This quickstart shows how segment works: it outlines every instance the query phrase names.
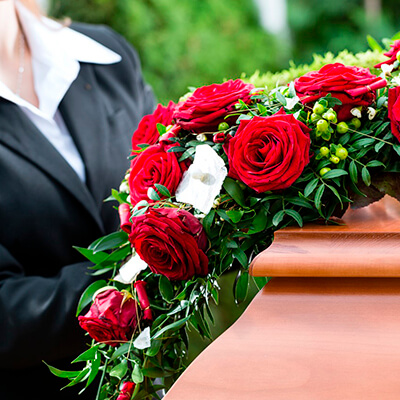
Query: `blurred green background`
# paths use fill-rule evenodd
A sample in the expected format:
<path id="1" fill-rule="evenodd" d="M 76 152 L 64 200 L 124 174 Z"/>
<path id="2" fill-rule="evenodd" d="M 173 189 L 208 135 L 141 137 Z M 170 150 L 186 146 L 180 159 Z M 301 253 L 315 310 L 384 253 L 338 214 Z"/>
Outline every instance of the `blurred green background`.
<path id="1" fill-rule="evenodd" d="M 139 52 L 145 77 L 153 87 L 160 102 L 165 104 L 170 100 L 176 101 L 186 92 L 188 87 L 220 82 L 224 79 L 240 77 L 242 73 L 250 76 L 255 70 L 274 72 L 288 67 L 289 59 L 297 63 L 311 63 L 313 53 L 321 53 L 329 51 L 336 53 L 345 48 L 355 53 L 369 48 L 365 37 L 368 33 L 379 40 L 385 37 L 392 37 L 400 28 L 400 9 L 394 0 L 204 0 L 91 0 L 49 0 L 49 14 L 58 18 L 67 16 L 76 21 L 105 24 L 112 27 L 130 41 Z"/>
<path id="2" fill-rule="evenodd" d="M 400 30 L 400 8 L 395 0 L 217 0 L 49 0 L 49 15 L 58 18 L 69 17 L 75 21 L 104 24 L 112 27 L 134 45 L 140 56 L 145 77 L 153 87 L 159 101 L 165 105 L 170 99 L 176 102 L 187 91 L 188 87 L 221 82 L 225 79 L 240 77 L 243 73 L 250 77 L 257 69 L 263 74 L 289 68 L 291 59 L 296 64 L 313 64 L 309 67 L 317 69 L 325 63 L 335 61 L 331 55 L 313 61 L 313 53 L 322 54 L 328 51 L 336 54 L 345 49 L 355 53 L 368 50 L 366 37 L 368 33 L 379 41 L 386 37 L 391 37 Z M 224 276 L 221 283 L 220 307 L 214 307 L 216 323 L 212 330 L 216 337 L 229 326 L 243 311 L 257 291 L 255 284 L 251 285 L 247 301 L 239 306 L 234 305 L 232 288 L 236 273 L 232 271 Z M 379 61 L 380 53 L 355 57 L 340 54 L 339 60 L 349 64 L 373 65 Z M 289 71 L 276 75 L 253 79 L 254 83 L 276 82 L 277 77 L 282 80 L 292 79 L 296 74 L 307 72 L 305 67 L 296 69 L 292 66 Z M 193 336 L 190 360 L 207 344 Z"/>

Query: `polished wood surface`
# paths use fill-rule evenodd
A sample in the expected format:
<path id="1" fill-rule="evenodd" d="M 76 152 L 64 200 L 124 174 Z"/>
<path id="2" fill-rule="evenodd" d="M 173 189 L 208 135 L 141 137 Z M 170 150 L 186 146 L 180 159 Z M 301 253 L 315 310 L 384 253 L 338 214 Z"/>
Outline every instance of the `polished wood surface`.
<path id="1" fill-rule="evenodd" d="M 164 400 L 245 400 L 249 399 L 290 400 L 398 400 L 400 396 L 400 279 L 340 278 L 273 278 L 254 299 L 239 320 L 201 353 L 181 376 L 167 394 Z"/>
<path id="2" fill-rule="evenodd" d="M 312 224 L 307 224 L 302 229 L 294 227 L 287 228 L 277 231 L 272 245 L 256 257 L 250 267 L 251 275 L 256 276 L 298 276 L 321 277 L 400 277 L 400 202 L 386 195 L 383 199 L 364 208 L 347 211 L 342 220 L 335 220 L 340 225 Z"/>

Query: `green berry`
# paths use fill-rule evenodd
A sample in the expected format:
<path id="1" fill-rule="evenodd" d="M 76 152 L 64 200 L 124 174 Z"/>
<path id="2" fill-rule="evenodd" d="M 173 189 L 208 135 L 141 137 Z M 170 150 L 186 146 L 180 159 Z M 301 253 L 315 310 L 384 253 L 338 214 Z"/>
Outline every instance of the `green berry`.
<path id="1" fill-rule="evenodd" d="M 320 176 L 323 176 L 324 175 L 331 170 L 330 168 L 326 167 L 324 168 L 322 168 L 319 172 Z"/>
<path id="2" fill-rule="evenodd" d="M 322 117 L 330 122 L 336 123 L 337 121 L 337 116 L 336 112 L 332 109 L 330 109 L 322 115 Z"/>
<path id="3" fill-rule="evenodd" d="M 347 132 L 349 128 L 346 122 L 343 121 L 341 122 L 337 125 L 337 132 L 341 134 L 343 134 L 347 133 Z"/>
<path id="4" fill-rule="evenodd" d="M 228 129 L 229 127 L 228 123 L 224 122 L 221 122 L 218 126 L 218 130 L 220 131 L 224 131 Z"/>
<path id="5" fill-rule="evenodd" d="M 317 113 L 312 113 L 310 118 L 312 123 L 316 122 L 321 119 L 320 115 L 316 114 Z"/>
<path id="6" fill-rule="evenodd" d="M 341 160 L 343 160 L 347 158 L 348 154 L 348 150 L 342 147 L 338 147 L 335 153 L 337 157 Z"/>
<path id="7" fill-rule="evenodd" d="M 320 148 L 320 154 L 323 156 L 327 156 L 330 152 L 330 150 L 326 147 L 324 146 Z"/>
<path id="8" fill-rule="evenodd" d="M 325 107 L 321 104 L 319 103 L 315 103 L 313 107 L 313 112 L 316 114 L 320 115 L 325 111 Z"/>
<path id="9" fill-rule="evenodd" d="M 332 163 L 337 164 L 341 161 L 340 160 L 339 157 L 338 157 L 334 155 L 329 158 L 329 159 Z"/>
<path id="10" fill-rule="evenodd" d="M 361 123 L 360 119 L 356 118 L 352 118 L 351 121 L 351 122 L 353 125 L 355 129 L 357 129 L 361 127 Z"/>
<path id="11" fill-rule="evenodd" d="M 327 131 L 329 127 L 329 123 L 326 120 L 322 119 L 318 121 L 317 124 L 316 128 L 318 132 L 322 133 Z"/>

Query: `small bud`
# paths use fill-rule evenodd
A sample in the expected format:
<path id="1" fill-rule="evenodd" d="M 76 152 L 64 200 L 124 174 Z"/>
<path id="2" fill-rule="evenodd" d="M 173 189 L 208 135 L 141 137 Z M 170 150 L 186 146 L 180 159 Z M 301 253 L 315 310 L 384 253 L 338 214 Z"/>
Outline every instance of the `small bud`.
<path id="1" fill-rule="evenodd" d="M 369 120 L 375 119 L 374 118 L 376 114 L 376 109 L 375 109 L 372 107 L 368 107 L 367 111 Z"/>
<path id="2" fill-rule="evenodd" d="M 331 170 L 330 168 L 326 167 L 324 168 L 322 168 L 319 172 L 320 176 L 323 176 L 324 175 Z"/>
<path id="3" fill-rule="evenodd" d="M 315 103 L 313 107 L 313 111 L 315 114 L 319 114 L 320 115 L 325 111 L 325 107 L 320 103 Z"/>
<path id="4" fill-rule="evenodd" d="M 358 118 L 361 118 L 362 116 L 361 112 L 362 108 L 361 105 L 360 107 L 356 107 L 352 109 L 351 109 L 350 113 L 354 116 Z"/>
<path id="5" fill-rule="evenodd" d="M 221 122 L 218 126 L 218 131 L 224 131 L 228 129 L 229 127 L 228 123 L 226 122 Z"/>
<path id="6" fill-rule="evenodd" d="M 128 182 L 124 180 L 120 185 L 119 190 L 119 191 L 123 193 L 128 193 L 129 195 L 129 187 Z"/>
<path id="7" fill-rule="evenodd" d="M 317 124 L 316 128 L 318 132 L 322 133 L 327 131 L 329 127 L 329 123 L 325 120 L 324 119 L 320 119 L 317 123 Z"/>
<path id="8" fill-rule="evenodd" d="M 352 123 L 355 129 L 359 129 L 361 127 L 361 123 L 360 119 L 356 118 L 352 118 L 350 122 Z"/>
<path id="9" fill-rule="evenodd" d="M 321 119 L 321 116 L 315 113 L 312 113 L 310 118 L 312 123 L 316 122 Z"/>
<path id="10" fill-rule="evenodd" d="M 347 133 L 347 132 L 349 128 L 346 122 L 343 121 L 341 122 L 337 125 L 337 132 L 341 134 L 343 134 Z"/>
<path id="11" fill-rule="evenodd" d="M 327 156 L 330 152 L 328 148 L 324 146 L 320 148 L 320 154 L 323 156 Z"/>
<path id="12" fill-rule="evenodd" d="M 337 157 L 341 160 L 343 160 L 347 158 L 348 154 L 348 150 L 342 147 L 338 147 L 335 153 Z"/>
<path id="13" fill-rule="evenodd" d="M 339 157 L 338 157 L 334 155 L 329 158 L 329 159 L 332 163 L 337 164 L 341 161 L 340 160 Z"/>
<path id="14" fill-rule="evenodd" d="M 207 140 L 207 136 L 204 134 L 199 134 L 196 136 L 196 140 L 199 141 L 203 142 Z"/>

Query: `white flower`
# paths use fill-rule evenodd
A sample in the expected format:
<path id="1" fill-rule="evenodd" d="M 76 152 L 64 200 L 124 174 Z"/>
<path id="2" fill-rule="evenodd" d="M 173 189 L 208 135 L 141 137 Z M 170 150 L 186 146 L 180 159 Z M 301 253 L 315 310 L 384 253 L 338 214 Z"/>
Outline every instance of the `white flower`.
<path id="1" fill-rule="evenodd" d="M 386 75 L 391 73 L 394 67 L 394 65 L 382 64 L 381 66 L 382 72 Z"/>
<path id="2" fill-rule="evenodd" d="M 124 284 L 129 284 L 133 282 L 136 278 L 139 273 L 147 268 L 147 264 L 135 253 L 126 263 L 121 266 L 118 273 L 113 280 L 120 282 Z"/>
<path id="3" fill-rule="evenodd" d="M 196 147 L 196 151 L 193 163 L 185 173 L 176 191 L 176 201 L 184 203 L 191 204 L 197 209 L 206 214 L 211 210 L 214 200 L 219 194 L 224 180 L 227 175 L 227 171 L 223 159 L 208 145 L 200 145 Z"/>
<path id="4" fill-rule="evenodd" d="M 119 190 L 119 191 L 123 193 L 128 193 L 129 195 L 129 187 L 128 182 L 124 180 L 120 185 Z"/>
<path id="5" fill-rule="evenodd" d="M 293 108 L 298 102 L 300 100 L 298 96 L 296 96 L 292 98 L 286 98 L 286 104 L 285 108 L 289 110 L 293 109 Z"/>
<path id="6" fill-rule="evenodd" d="M 139 335 L 134 341 L 133 344 L 134 347 L 141 350 L 144 349 L 148 348 L 151 346 L 150 333 L 150 327 L 146 327 Z"/>
<path id="7" fill-rule="evenodd" d="M 397 76 L 393 78 L 391 82 L 396 86 L 400 86 L 400 76 Z"/>
<path id="8" fill-rule="evenodd" d="M 207 136 L 204 134 L 199 134 L 196 136 L 196 140 L 198 141 L 202 141 L 203 142 L 207 140 Z"/>
<path id="9" fill-rule="evenodd" d="M 350 113 L 354 116 L 358 118 L 361 118 L 362 116 L 361 111 L 361 107 L 356 107 L 352 109 L 351 109 Z"/>
<path id="10" fill-rule="evenodd" d="M 375 117 L 376 113 L 376 109 L 375 109 L 372 107 L 368 107 L 368 116 L 369 120 L 371 120 Z"/>

